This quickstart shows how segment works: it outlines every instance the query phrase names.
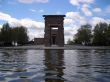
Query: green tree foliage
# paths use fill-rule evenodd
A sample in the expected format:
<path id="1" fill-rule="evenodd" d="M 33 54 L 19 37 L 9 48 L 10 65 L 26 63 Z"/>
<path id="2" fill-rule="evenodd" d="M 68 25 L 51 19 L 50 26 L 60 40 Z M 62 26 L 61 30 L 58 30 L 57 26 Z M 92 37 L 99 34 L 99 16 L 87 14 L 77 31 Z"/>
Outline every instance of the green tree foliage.
<path id="1" fill-rule="evenodd" d="M 107 23 L 100 23 L 96 25 L 93 31 L 94 35 L 93 33 L 93 44 L 96 45 L 107 45 L 108 43 L 107 39 L 108 40 L 109 40 L 109 36 L 110 32 L 109 34 L 110 30 L 109 32 L 110 29 L 110 28 L 109 28 Z"/>
<path id="2" fill-rule="evenodd" d="M 7 45 L 11 43 L 12 39 L 11 35 L 12 36 L 11 30 L 12 30 L 7 22 L 6 24 L 4 24 L 1 30 L 0 37 L 0 41 L 5 42 L 3 43 L 7 43 Z"/>
<path id="3" fill-rule="evenodd" d="M 110 24 L 109 24 L 106 31 L 105 35 L 106 41 L 106 45 L 110 45 Z"/>
<path id="4" fill-rule="evenodd" d="M 13 28 L 8 25 L 10 24 L 6 23 L 7 24 L 4 24 L 1 30 L 0 35 L 0 41 L 6 44 L 3 45 L 9 45 L 10 43 L 10 46 L 12 42 L 17 42 L 19 44 L 24 44 L 28 42 L 27 28 L 26 30 L 26 28 L 22 26 L 18 27 L 13 27 Z"/>
<path id="5" fill-rule="evenodd" d="M 80 44 L 84 43 L 86 45 L 90 44 L 92 34 L 91 36 L 91 25 L 87 24 L 86 25 L 82 25 L 81 28 L 79 28 L 77 33 L 75 35 L 74 41 L 76 44 Z"/>
<path id="6" fill-rule="evenodd" d="M 28 37 L 26 28 L 22 26 L 14 28 L 13 27 L 12 32 L 13 36 L 12 37 L 13 41 L 19 43 L 20 44 L 24 44 L 28 42 Z"/>

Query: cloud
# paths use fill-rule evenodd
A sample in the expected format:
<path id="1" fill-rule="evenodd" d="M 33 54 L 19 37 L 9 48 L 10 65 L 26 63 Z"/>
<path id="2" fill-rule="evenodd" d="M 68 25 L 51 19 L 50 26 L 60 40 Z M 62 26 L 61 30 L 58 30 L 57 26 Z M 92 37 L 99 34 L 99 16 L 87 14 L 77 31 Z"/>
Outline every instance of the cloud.
<path id="1" fill-rule="evenodd" d="M 38 10 L 32 9 L 30 9 L 28 10 L 34 13 L 38 13 L 36 12 L 40 13 L 43 13 L 45 11 L 42 9 Z"/>
<path id="2" fill-rule="evenodd" d="M 87 24 L 87 21 L 84 16 L 81 16 L 79 12 L 67 12 L 66 15 L 66 19 L 65 17 L 64 23 L 66 27 L 65 28 L 65 41 L 66 43 L 68 39 L 73 39 L 75 34 L 76 34 L 78 29 L 79 29 L 81 25 Z"/>
<path id="3" fill-rule="evenodd" d="M 22 25 L 29 28 L 33 27 L 39 29 L 45 28 L 44 27 L 44 23 L 35 21 L 31 19 L 27 18 L 22 19 L 20 21 L 21 25 Z"/>
<path id="4" fill-rule="evenodd" d="M 67 43 L 68 39 L 73 39 L 75 34 L 77 33 L 77 31 L 81 26 L 82 25 L 87 24 L 91 24 L 93 28 L 91 29 L 94 29 L 94 26 L 99 23 L 101 22 L 105 23 L 104 22 L 109 24 L 110 22 L 110 20 L 109 19 L 105 19 L 100 17 L 91 17 L 91 20 L 87 21 L 89 20 L 87 19 L 83 16 L 81 16 L 79 12 L 67 12 L 66 15 L 66 19 L 65 17 L 64 23 L 66 27 L 65 28 L 65 40 Z M 66 26 L 67 25 L 69 26 Z"/>
<path id="5" fill-rule="evenodd" d="M 7 21 L 10 25 L 12 27 L 17 27 L 22 26 L 21 21 L 15 18 L 11 18 L 11 19 Z"/>
<path id="6" fill-rule="evenodd" d="M 79 1 L 77 0 L 70 0 L 70 3 L 75 6 L 79 6 Z"/>
<path id="7" fill-rule="evenodd" d="M 66 18 L 65 17 L 64 22 L 65 25 L 69 25 L 74 23 L 76 22 L 72 19 L 70 18 Z"/>
<path id="8" fill-rule="evenodd" d="M 75 6 L 80 6 L 82 4 L 90 4 L 94 2 L 94 0 L 70 0 L 70 3 Z"/>
<path id="9" fill-rule="evenodd" d="M 47 0 L 18 0 L 18 2 L 26 4 L 39 3 L 47 3 L 49 1 Z"/>
<path id="10" fill-rule="evenodd" d="M 82 18 L 79 13 L 80 12 L 67 12 L 66 15 L 67 18 L 72 18 L 70 19 L 78 20 Z"/>
<path id="11" fill-rule="evenodd" d="M 11 16 L 5 13 L 1 12 L 0 13 L 0 20 L 2 20 L 7 21 L 11 19 Z"/>
<path id="12" fill-rule="evenodd" d="M 91 10 L 89 9 L 91 8 L 90 5 L 93 4 L 94 4 L 94 0 L 70 0 L 70 2 L 72 5 L 77 7 L 79 11 L 80 9 L 84 14 L 86 16 L 92 16 L 93 15 Z"/>
<path id="13" fill-rule="evenodd" d="M 94 0 L 83 0 L 85 1 L 81 0 L 79 1 L 82 1 L 84 3 L 90 4 L 94 2 Z"/>
<path id="14" fill-rule="evenodd" d="M 24 3 L 29 4 L 34 2 L 34 0 L 17 0 L 21 3 Z"/>
<path id="15" fill-rule="evenodd" d="M 2 25 L 0 25 L 0 30 L 2 27 Z"/>
<path id="16" fill-rule="evenodd" d="M 76 25 L 74 25 L 71 27 L 72 26 L 66 27 L 65 28 L 65 33 L 64 31 L 65 37 L 65 41 L 67 44 L 68 39 L 72 39 L 71 40 L 75 37 L 74 36 L 77 32 L 77 31 L 80 27 Z"/>
<path id="17" fill-rule="evenodd" d="M 1 12 L 0 13 L 0 20 L 3 20 L 9 22 L 9 24 L 16 27 L 16 26 L 21 25 L 28 27 L 33 27 L 40 28 L 44 27 L 44 23 L 35 21 L 31 19 L 28 18 L 18 19 L 12 17 L 8 14 Z"/>
<path id="18" fill-rule="evenodd" d="M 94 27 L 95 25 L 101 22 L 105 22 L 109 24 L 110 22 L 110 20 L 109 19 L 105 19 L 100 17 L 91 17 L 91 20 L 88 21 L 84 16 L 81 16 L 79 12 L 67 12 L 66 15 L 66 19 L 65 17 L 64 23 L 66 27 L 65 26 L 65 37 L 66 41 L 69 39 L 73 39 L 75 34 L 77 33 L 77 31 L 81 26 L 82 25 L 87 24 L 91 24 L 94 29 Z M 66 26 L 66 25 L 67 25 L 68 26 Z"/>
<path id="19" fill-rule="evenodd" d="M 87 16 L 92 16 L 92 12 L 89 10 L 89 6 L 86 4 L 84 4 L 81 9 L 83 13 Z"/>
<path id="20" fill-rule="evenodd" d="M 31 39 L 35 37 L 43 37 L 44 35 L 44 23 L 42 22 L 36 21 L 29 18 L 27 18 L 17 19 L 13 17 L 8 14 L 1 12 L 0 13 L 0 20 L 4 20 L 8 22 L 12 27 L 21 26 L 25 26 L 28 30 L 28 34 L 30 38 Z M 67 39 L 69 38 L 73 38 L 73 36 L 77 31 L 78 27 L 79 29 L 80 24 L 84 24 L 84 21 L 86 21 L 85 18 L 80 15 L 79 12 L 67 12 L 66 14 L 67 18 L 65 18 L 64 22 L 65 26 L 68 25 L 68 27 L 65 27 L 65 41 L 69 40 Z M 77 24 L 78 22 L 79 26 Z"/>
<path id="21" fill-rule="evenodd" d="M 67 12 L 66 15 L 67 19 L 65 19 L 65 22 L 66 24 L 69 23 L 67 24 L 71 23 L 69 24 L 73 23 L 77 23 L 81 25 L 88 23 L 87 22 L 85 18 L 86 17 L 81 16 L 79 12 Z"/>
<path id="22" fill-rule="evenodd" d="M 108 23 L 109 25 L 110 21 L 109 19 L 105 19 L 100 17 L 93 17 L 90 22 L 90 23 L 93 27 L 97 24 L 101 22 L 104 23 Z"/>
<path id="23" fill-rule="evenodd" d="M 9 24 L 14 27 L 17 26 L 21 26 L 21 25 L 27 28 L 28 30 L 28 34 L 31 40 L 32 39 L 35 37 L 43 37 L 44 32 L 43 34 L 44 30 L 43 32 L 44 28 L 44 23 L 42 22 L 35 21 L 31 19 L 27 18 L 23 18 L 25 19 L 22 19 L 15 21 L 10 22 L 9 20 Z"/>
<path id="24" fill-rule="evenodd" d="M 30 29 L 27 31 L 29 31 L 28 35 L 30 36 L 30 40 L 32 40 L 34 38 L 44 38 L 44 31 L 40 30 L 36 30 Z"/>
<path id="25" fill-rule="evenodd" d="M 42 9 L 38 11 L 40 12 L 38 13 L 43 13 L 45 11 Z"/>
<path id="26" fill-rule="evenodd" d="M 28 34 L 29 34 L 31 40 L 33 37 L 39 37 L 40 35 L 40 38 L 42 34 L 43 35 L 44 30 L 43 32 L 44 27 L 44 23 L 43 22 L 35 21 L 29 18 L 17 19 L 12 17 L 8 14 L 1 12 L 0 13 L 0 20 L 3 20 L 9 23 L 10 25 L 10 26 L 14 27 L 19 26 L 23 26 L 27 28 L 29 32 Z M 37 35 L 35 36 L 31 36 L 33 35 Z M 41 31 L 42 31 L 42 32 L 41 33 Z M 34 33 L 35 33 L 36 34 L 34 34 Z M 31 35 L 30 36 L 30 34 L 31 34 Z M 42 37 L 43 37 L 43 36 L 42 35 Z"/>
<path id="27" fill-rule="evenodd" d="M 102 11 L 102 9 L 100 8 L 94 8 L 93 11 L 97 13 Z"/>
<path id="28" fill-rule="evenodd" d="M 34 13 L 38 11 L 34 9 L 33 9 L 30 9 L 28 10 Z"/>
<path id="29" fill-rule="evenodd" d="M 65 35 L 68 36 L 72 35 L 72 36 L 77 33 L 77 31 L 79 27 L 77 25 L 73 25 L 73 27 L 65 27 Z"/>
<path id="30" fill-rule="evenodd" d="M 13 25 L 16 25 L 16 22 L 18 25 L 19 20 L 17 20 L 17 19 L 12 17 L 8 14 L 1 12 L 0 13 L 0 20 L 1 20 L 11 23 L 9 24 L 13 23 Z"/>

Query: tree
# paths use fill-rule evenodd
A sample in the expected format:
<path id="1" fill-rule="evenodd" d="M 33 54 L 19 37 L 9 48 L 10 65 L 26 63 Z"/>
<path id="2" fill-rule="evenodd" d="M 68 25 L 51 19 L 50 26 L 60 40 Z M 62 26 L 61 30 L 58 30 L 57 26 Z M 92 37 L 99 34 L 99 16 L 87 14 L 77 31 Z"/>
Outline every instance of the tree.
<path id="1" fill-rule="evenodd" d="M 92 37 L 91 32 L 91 28 L 92 26 L 88 24 L 84 25 L 82 25 L 80 29 L 79 27 L 77 34 L 76 32 L 74 42 L 78 44 L 82 44 L 86 45 L 90 44 L 91 40 L 91 35 Z"/>
<path id="2" fill-rule="evenodd" d="M 106 45 L 110 45 L 110 23 L 107 27 L 107 29 L 105 33 L 106 43 Z"/>
<path id="3" fill-rule="evenodd" d="M 19 31 L 18 35 L 19 33 L 18 38 L 18 43 L 20 44 L 24 44 L 28 42 L 28 40 L 27 29 L 25 27 L 21 26 L 20 28 L 19 26 Z M 22 37 L 21 38 L 21 36 L 22 36 Z"/>
<path id="4" fill-rule="evenodd" d="M 14 42 L 16 42 L 23 45 L 24 44 L 28 42 L 28 40 L 27 29 L 25 27 L 21 26 L 19 27 L 13 28 L 12 31 L 13 36 L 12 37 Z"/>
<path id="5" fill-rule="evenodd" d="M 13 28 L 8 25 L 10 24 L 6 23 L 5 24 L 4 23 L 0 33 L 0 40 L 4 46 L 9 46 L 10 45 L 11 47 L 13 41 L 15 43 L 16 42 L 22 45 L 28 42 L 27 28 L 26 30 L 26 28 L 22 26 L 18 27 L 13 27 Z"/>
<path id="6" fill-rule="evenodd" d="M 3 24 L 3 26 L 1 30 L 0 37 L 2 39 L 0 39 L 3 43 L 4 42 L 5 45 L 11 45 L 12 38 L 11 35 L 12 37 L 11 29 L 8 23 L 4 23 L 6 24 Z"/>
<path id="7" fill-rule="evenodd" d="M 96 25 L 93 31 L 93 44 L 96 45 L 107 45 L 107 41 L 106 43 L 108 37 L 107 37 L 109 33 L 107 33 L 108 24 L 106 23 L 100 23 Z"/>

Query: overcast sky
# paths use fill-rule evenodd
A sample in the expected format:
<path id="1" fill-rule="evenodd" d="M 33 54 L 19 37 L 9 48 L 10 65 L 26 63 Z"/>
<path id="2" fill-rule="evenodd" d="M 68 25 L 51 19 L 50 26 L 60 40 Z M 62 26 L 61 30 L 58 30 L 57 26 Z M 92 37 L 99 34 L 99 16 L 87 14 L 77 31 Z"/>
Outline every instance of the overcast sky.
<path id="1" fill-rule="evenodd" d="M 0 0 L 0 28 L 4 23 L 8 22 L 11 26 L 18 26 L 22 25 L 26 27 L 28 29 L 28 33 L 30 37 L 30 39 L 33 39 L 35 37 L 43 37 L 44 33 L 44 17 L 43 19 L 42 15 L 59 14 L 63 14 L 66 15 L 64 22 L 65 36 L 66 42 L 68 38 L 70 38 L 72 39 L 74 34 L 76 33 L 78 28 L 80 28 L 80 25 L 86 24 L 88 23 L 93 25 L 91 26 L 95 26 L 97 23 L 101 22 L 105 22 L 109 23 L 110 21 L 110 0 Z"/>

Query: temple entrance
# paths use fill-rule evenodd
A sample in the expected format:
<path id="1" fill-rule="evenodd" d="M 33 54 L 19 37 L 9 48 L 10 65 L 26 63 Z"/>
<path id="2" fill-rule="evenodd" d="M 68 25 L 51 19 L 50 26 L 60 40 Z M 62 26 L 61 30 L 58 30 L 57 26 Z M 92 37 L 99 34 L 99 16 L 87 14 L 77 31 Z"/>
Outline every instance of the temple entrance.
<path id="1" fill-rule="evenodd" d="M 51 27 L 51 45 L 57 45 L 57 36 L 58 30 L 58 26 L 53 25 L 49 26 Z"/>
<path id="2" fill-rule="evenodd" d="M 52 45 L 56 45 L 56 35 L 54 33 L 52 36 Z"/>

